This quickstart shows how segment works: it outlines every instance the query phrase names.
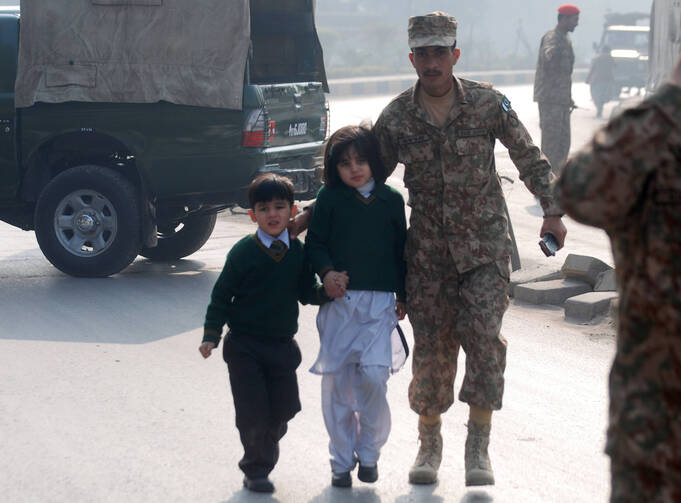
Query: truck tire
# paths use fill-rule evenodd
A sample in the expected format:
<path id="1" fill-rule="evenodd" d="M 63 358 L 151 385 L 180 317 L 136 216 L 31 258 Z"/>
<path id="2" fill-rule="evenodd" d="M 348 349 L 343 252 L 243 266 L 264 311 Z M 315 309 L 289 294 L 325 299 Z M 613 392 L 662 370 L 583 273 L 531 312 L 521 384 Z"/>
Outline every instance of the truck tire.
<path id="1" fill-rule="evenodd" d="M 178 224 L 160 225 L 158 229 L 158 245 L 152 248 L 143 247 L 139 254 L 153 261 L 166 261 L 179 259 L 188 256 L 200 249 L 210 237 L 216 224 L 217 213 L 190 217 Z"/>
<path id="2" fill-rule="evenodd" d="M 115 171 L 99 166 L 87 165 L 73 168 L 58 175 L 48 183 L 39 196 L 35 211 L 35 230 L 38 243 L 44 255 L 56 268 L 69 275 L 84 277 L 105 277 L 119 272 L 130 264 L 138 254 L 141 244 L 141 220 L 136 188 L 131 182 Z"/>

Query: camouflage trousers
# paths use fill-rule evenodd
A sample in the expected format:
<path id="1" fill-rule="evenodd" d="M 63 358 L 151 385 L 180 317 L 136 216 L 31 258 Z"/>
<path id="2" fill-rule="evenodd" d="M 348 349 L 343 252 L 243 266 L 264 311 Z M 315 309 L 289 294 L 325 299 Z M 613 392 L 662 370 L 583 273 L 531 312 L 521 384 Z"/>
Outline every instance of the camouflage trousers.
<path id="1" fill-rule="evenodd" d="M 546 103 L 538 103 L 541 134 L 541 150 L 546 156 L 552 168 L 553 174 L 559 175 L 568 155 L 571 141 L 570 120 L 570 105 Z"/>
<path id="2" fill-rule="evenodd" d="M 663 384 L 647 384 L 655 389 L 646 390 L 646 383 L 654 382 L 656 376 L 645 382 L 645 376 L 635 376 L 631 370 L 645 368 L 650 365 L 650 361 L 643 362 L 640 358 L 624 372 L 616 362 L 610 376 L 610 421 L 606 451 L 611 456 L 611 476 L 612 482 L 611 503 L 672 503 L 681 502 L 681 394 L 678 388 L 679 374 Z M 624 383 L 643 383 L 637 391 L 628 393 Z M 658 370 L 658 375 L 663 375 L 675 367 L 671 364 L 668 368 Z M 653 352 L 660 352 L 660 348 L 654 348 Z M 619 337 L 626 335 L 620 332 Z"/>
<path id="3" fill-rule="evenodd" d="M 676 503 L 681 502 L 681 461 L 674 465 L 669 465 L 666 470 L 661 471 L 649 466 L 632 464 L 628 459 L 621 459 L 615 457 L 611 459 L 611 474 L 612 486 L 610 503 Z"/>
<path id="4" fill-rule="evenodd" d="M 454 401 L 454 382 L 457 370 L 457 357 L 461 346 L 466 354 L 465 375 L 459 395 L 460 400 L 484 409 L 497 410 L 502 406 L 507 343 L 500 332 L 503 315 L 509 304 L 508 289 L 510 270 L 508 257 L 479 267 L 459 275 L 448 253 L 446 242 L 441 240 L 440 246 L 430 240 L 427 251 L 416 249 L 413 239 L 407 255 L 407 277 L 406 281 L 409 318 L 414 330 L 414 343 L 412 367 L 412 380 L 409 386 L 409 399 L 411 408 L 420 415 L 437 415 L 447 411 Z"/>

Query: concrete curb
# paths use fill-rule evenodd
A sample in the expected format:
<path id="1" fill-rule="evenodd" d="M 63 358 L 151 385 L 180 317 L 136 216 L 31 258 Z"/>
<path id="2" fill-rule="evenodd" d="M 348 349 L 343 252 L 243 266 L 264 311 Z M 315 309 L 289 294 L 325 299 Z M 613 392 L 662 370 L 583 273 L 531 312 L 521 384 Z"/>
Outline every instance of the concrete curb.
<path id="1" fill-rule="evenodd" d="M 601 315 L 609 315 L 615 318 L 617 313 L 612 309 L 618 302 L 618 294 L 616 290 L 614 269 L 598 259 L 588 256 L 569 254 L 560 270 L 556 271 L 515 271 L 511 276 L 510 295 L 517 300 L 537 305 L 546 304 L 563 306 L 566 320 L 574 322 L 589 322 Z"/>
<path id="2" fill-rule="evenodd" d="M 612 300 L 617 298 L 617 292 L 611 291 L 603 291 L 599 292 L 589 292 L 569 298 L 565 301 L 564 308 L 565 317 L 567 320 L 586 321 L 590 320 L 600 315 L 606 314 L 610 311 Z"/>
<path id="3" fill-rule="evenodd" d="M 514 293 L 515 299 L 538 305 L 543 304 L 556 305 L 561 306 L 571 297 L 592 291 L 592 287 L 587 283 L 581 281 L 569 279 L 554 280 L 537 282 L 526 284 L 516 286 Z"/>
<path id="4" fill-rule="evenodd" d="M 416 81 L 416 73 L 409 74 L 347 78 L 337 78 L 328 80 L 331 96 L 336 97 L 366 95 L 396 95 L 412 86 Z M 490 82 L 495 86 L 525 85 L 533 83 L 535 70 L 499 70 L 497 71 L 485 71 L 456 73 L 457 77 L 486 82 Z M 589 69 L 581 68 L 573 70 L 573 82 L 584 81 Z"/>

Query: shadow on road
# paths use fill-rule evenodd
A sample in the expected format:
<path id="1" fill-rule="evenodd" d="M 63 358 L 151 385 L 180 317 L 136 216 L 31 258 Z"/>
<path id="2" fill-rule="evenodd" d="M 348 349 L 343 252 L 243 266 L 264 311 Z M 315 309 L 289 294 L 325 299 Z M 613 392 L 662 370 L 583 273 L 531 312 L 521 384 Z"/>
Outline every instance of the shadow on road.
<path id="1" fill-rule="evenodd" d="M 408 503 L 416 501 L 426 503 L 444 503 L 444 498 L 438 495 L 434 495 L 433 492 L 439 485 L 439 481 L 434 484 L 430 485 L 411 485 L 411 490 L 409 494 L 401 496 L 395 499 L 395 503 Z"/>
<path id="2" fill-rule="evenodd" d="M 2 313 L 0 317 L 0 339 L 131 344 L 142 344 L 169 337 L 201 327 L 212 288 L 219 274 L 218 270 L 205 270 L 203 261 L 183 260 L 157 264 L 146 260 L 138 260 L 120 274 L 105 278 L 76 278 L 63 275 L 44 277 L 26 277 L 4 281 L 0 294 Z"/>
<path id="3" fill-rule="evenodd" d="M 281 501 L 270 494 L 260 493 L 256 494 L 246 489 L 242 489 L 232 495 L 229 499 L 224 501 L 223 503 L 245 503 L 257 501 L 259 503 L 281 503 Z"/>
<path id="4" fill-rule="evenodd" d="M 469 491 L 461 500 L 460 503 L 493 503 L 493 498 L 486 492 L 481 490 Z"/>
<path id="5" fill-rule="evenodd" d="M 351 489 L 345 488 L 337 488 L 329 486 L 320 494 L 312 498 L 308 503 L 380 503 L 381 499 L 375 492 L 374 488 L 363 487 Z"/>

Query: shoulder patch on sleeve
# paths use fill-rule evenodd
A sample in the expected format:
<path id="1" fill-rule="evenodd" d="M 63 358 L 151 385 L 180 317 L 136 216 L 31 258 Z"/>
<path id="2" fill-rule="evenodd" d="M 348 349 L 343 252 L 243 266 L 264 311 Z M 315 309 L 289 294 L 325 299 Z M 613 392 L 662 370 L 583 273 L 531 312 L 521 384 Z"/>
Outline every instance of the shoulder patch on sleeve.
<path id="1" fill-rule="evenodd" d="M 510 100 L 505 96 L 503 96 L 502 99 L 501 104 L 502 108 L 506 113 L 510 113 L 512 111 L 511 104 Z"/>

